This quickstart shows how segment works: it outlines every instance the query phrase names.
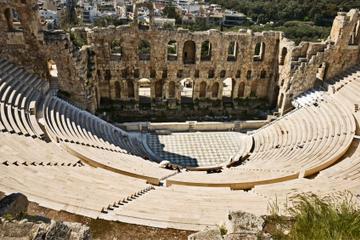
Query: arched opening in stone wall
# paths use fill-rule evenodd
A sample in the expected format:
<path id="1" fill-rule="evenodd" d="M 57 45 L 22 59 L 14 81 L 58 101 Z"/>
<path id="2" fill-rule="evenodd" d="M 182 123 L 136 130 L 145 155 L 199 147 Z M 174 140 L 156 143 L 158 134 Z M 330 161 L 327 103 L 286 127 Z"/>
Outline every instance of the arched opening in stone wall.
<path id="1" fill-rule="evenodd" d="M 202 81 L 200 84 L 199 98 L 205 98 L 206 96 L 206 91 L 207 85 L 205 81 Z"/>
<path id="2" fill-rule="evenodd" d="M 211 89 L 212 93 L 212 98 L 218 98 L 219 92 L 219 84 L 220 83 L 216 82 L 214 83 L 213 84 Z"/>
<path id="3" fill-rule="evenodd" d="M 324 61 L 318 68 L 316 75 L 316 81 L 318 82 L 314 84 L 316 85 L 320 84 L 321 86 L 320 82 L 324 81 L 326 73 L 326 64 Z"/>
<path id="4" fill-rule="evenodd" d="M 134 88 L 134 82 L 133 84 L 132 80 L 127 80 L 127 94 L 129 99 L 133 98 L 135 97 Z"/>
<path id="5" fill-rule="evenodd" d="M 201 61 L 209 61 L 211 60 L 212 52 L 212 48 L 211 43 L 207 40 L 208 41 L 204 41 L 201 46 Z"/>
<path id="6" fill-rule="evenodd" d="M 105 69 L 104 80 L 106 81 L 110 81 L 112 77 L 111 72 L 110 68 L 109 70 L 108 68 L 106 71 Z"/>
<path id="7" fill-rule="evenodd" d="M 26 4 L 26 0 L 21 0 L 22 5 L 23 4 Z"/>
<path id="8" fill-rule="evenodd" d="M 200 74 L 200 73 L 199 69 L 196 69 L 194 73 L 194 78 L 199 78 Z"/>
<path id="9" fill-rule="evenodd" d="M 260 79 L 262 79 L 262 80 L 266 79 L 267 75 L 267 72 L 264 70 L 262 70 L 260 74 Z"/>
<path id="10" fill-rule="evenodd" d="M 247 80 L 251 80 L 252 78 L 252 71 L 250 70 L 248 70 L 246 76 Z"/>
<path id="11" fill-rule="evenodd" d="M 215 73 L 214 69 L 210 69 L 208 72 L 208 78 L 214 78 L 215 77 Z"/>
<path id="12" fill-rule="evenodd" d="M 257 82 L 255 81 L 253 82 L 252 82 L 251 86 L 250 97 L 257 97 Z"/>
<path id="13" fill-rule="evenodd" d="M 222 97 L 224 102 L 228 102 L 231 101 L 233 92 L 233 87 L 235 84 L 235 80 L 231 78 L 226 78 L 223 82 L 223 86 Z"/>
<path id="14" fill-rule="evenodd" d="M 120 99 L 121 97 L 121 87 L 119 82 L 117 80 L 114 85 L 114 93 L 115 99 Z"/>
<path id="15" fill-rule="evenodd" d="M 239 98 L 243 98 L 245 93 L 245 84 L 244 82 L 240 82 L 238 89 L 238 96 Z"/>
<path id="16" fill-rule="evenodd" d="M 173 99 L 174 98 L 176 97 L 176 88 L 175 83 L 176 82 L 172 81 L 170 82 L 169 83 L 168 89 L 169 93 L 169 98 Z"/>
<path id="17" fill-rule="evenodd" d="M 181 103 L 192 103 L 193 93 L 193 80 L 189 78 L 186 78 L 180 81 L 181 87 Z"/>
<path id="18" fill-rule="evenodd" d="M 156 77 L 156 70 L 152 68 L 150 68 L 150 78 L 151 78 L 155 79 Z"/>
<path id="19" fill-rule="evenodd" d="M 195 64 L 196 58 L 196 45 L 194 41 L 189 40 L 184 43 L 183 54 L 183 63 L 186 64 Z"/>
<path id="20" fill-rule="evenodd" d="M 163 82 L 161 81 L 156 81 L 155 84 L 155 97 L 158 98 L 162 98 L 163 86 Z"/>
<path id="21" fill-rule="evenodd" d="M 138 53 L 139 59 L 143 61 L 147 61 L 150 60 L 151 56 L 151 47 L 149 42 L 145 40 L 141 40 L 138 47 Z"/>
<path id="22" fill-rule="evenodd" d="M 286 47 L 283 47 L 281 53 L 280 58 L 279 65 L 284 65 L 288 51 Z"/>
<path id="23" fill-rule="evenodd" d="M 111 60 L 114 61 L 120 61 L 122 57 L 122 52 L 121 41 L 119 40 L 114 40 L 113 42 L 112 40 L 111 47 Z"/>
<path id="24" fill-rule="evenodd" d="M 236 61 L 237 59 L 237 53 L 238 49 L 237 42 L 233 41 L 234 42 L 230 42 L 229 45 L 228 50 L 228 54 L 227 61 Z"/>
<path id="25" fill-rule="evenodd" d="M 241 78 L 241 70 L 237 70 L 235 76 L 235 78 Z"/>
<path id="26" fill-rule="evenodd" d="M 226 74 L 226 70 L 222 70 L 220 73 L 220 78 L 225 78 Z"/>
<path id="27" fill-rule="evenodd" d="M 349 45 L 358 45 L 359 43 L 359 35 L 360 19 L 355 25 L 351 33 L 349 41 Z"/>
<path id="28" fill-rule="evenodd" d="M 150 80 L 146 78 L 143 78 L 138 81 L 139 104 L 147 104 L 151 103 L 151 82 Z"/>
<path id="29" fill-rule="evenodd" d="M 48 59 L 47 66 L 48 64 L 48 69 L 49 73 L 52 78 L 57 78 L 58 76 L 58 71 L 57 66 L 54 60 L 50 59 L 49 61 Z"/>
<path id="30" fill-rule="evenodd" d="M 170 40 L 167 46 L 167 60 L 170 61 L 176 61 L 178 56 L 177 51 L 177 42 L 173 40 L 171 42 Z"/>
<path id="31" fill-rule="evenodd" d="M 257 43 L 255 47 L 253 60 L 256 61 L 262 61 L 264 57 L 265 51 L 265 43 L 263 42 L 259 43 Z"/>
<path id="32" fill-rule="evenodd" d="M 164 68 L 162 72 L 162 80 L 166 80 L 168 76 L 168 72 L 167 68 Z"/>
<path id="33" fill-rule="evenodd" d="M 121 76 L 123 79 L 127 79 L 129 76 L 129 72 L 128 68 L 125 68 L 121 70 Z"/>

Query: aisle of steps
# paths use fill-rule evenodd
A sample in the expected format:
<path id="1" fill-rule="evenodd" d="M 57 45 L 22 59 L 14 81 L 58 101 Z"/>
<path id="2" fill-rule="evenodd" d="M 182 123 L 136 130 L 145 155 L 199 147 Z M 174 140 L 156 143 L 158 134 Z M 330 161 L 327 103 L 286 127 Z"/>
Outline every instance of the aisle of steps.
<path id="1" fill-rule="evenodd" d="M 116 202 L 110 204 L 106 207 L 104 207 L 101 209 L 101 213 L 106 214 L 107 214 L 111 211 L 112 211 L 116 208 L 120 208 L 120 207 L 130 203 L 130 202 L 134 201 L 145 194 L 151 192 L 149 191 L 155 190 L 155 187 L 153 186 L 148 186 L 148 187 L 133 194 Z"/>

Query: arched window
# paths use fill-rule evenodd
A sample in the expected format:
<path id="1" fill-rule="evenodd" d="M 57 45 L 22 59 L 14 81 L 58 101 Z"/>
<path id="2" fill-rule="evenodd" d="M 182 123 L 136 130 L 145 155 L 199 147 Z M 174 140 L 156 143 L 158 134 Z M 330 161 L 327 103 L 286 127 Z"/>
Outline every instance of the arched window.
<path id="1" fill-rule="evenodd" d="M 206 41 L 202 43 L 201 48 L 201 61 L 210 61 L 211 59 L 212 51 L 212 47 L 210 42 L 208 41 Z"/>
<path id="2" fill-rule="evenodd" d="M 206 96 L 206 88 L 207 86 L 205 81 L 202 81 L 200 84 L 200 92 L 199 97 L 201 98 L 205 98 Z"/>
<path id="3" fill-rule="evenodd" d="M 155 84 L 155 97 L 158 98 L 162 98 L 162 90 L 163 86 L 162 81 L 157 81 Z"/>
<path id="4" fill-rule="evenodd" d="M 168 61 L 176 61 L 177 59 L 177 42 L 173 40 L 171 41 L 169 41 L 167 48 L 167 57 Z"/>
<path id="5" fill-rule="evenodd" d="M 194 75 L 195 78 L 199 78 L 200 72 L 198 69 L 196 69 Z"/>
<path id="6" fill-rule="evenodd" d="M 192 79 L 188 78 L 186 78 L 180 81 L 181 87 L 181 93 L 180 91 L 181 99 L 181 103 L 188 103 L 192 102 L 193 96 L 193 83 Z"/>
<path id="7" fill-rule="evenodd" d="M 254 58 L 253 56 L 254 61 L 262 61 L 264 57 L 265 53 L 265 43 L 263 42 L 259 43 L 257 43 L 255 47 L 254 54 Z"/>
<path id="8" fill-rule="evenodd" d="M 213 98 L 217 98 L 218 97 L 219 87 L 219 83 L 217 82 L 215 82 L 212 87 L 212 96 Z"/>
<path id="9" fill-rule="evenodd" d="M 165 80 L 166 80 L 168 76 L 168 72 L 167 68 L 164 68 L 162 72 L 162 79 Z"/>
<path id="10" fill-rule="evenodd" d="M 241 78 L 241 71 L 239 70 L 237 70 L 235 77 L 236 78 Z"/>
<path id="11" fill-rule="evenodd" d="M 281 53 L 279 64 L 280 65 L 284 65 L 286 59 L 287 53 L 288 51 L 286 47 L 283 47 Z"/>
<path id="12" fill-rule="evenodd" d="M 156 70 L 152 69 L 150 69 L 150 78 L 156 78 Z"/>
<path id="13" fill-rule="evenodd" d="M 226 74 L 226 70 L 222 70 L 220 73 L 220 78 L 225 78 Z"/>
<path id="14" fill-rule="evenodd" d="M 236 83 L 234 79 L 230 78 L 225 78 L 227 79 L 223 80 L 222 85 L 223 83 L 222 95 L 223 99 L 231 99 L 233 95 L 233 87 L 235 84 Z"/>
<path id="15" fill-rule="evenodd" d="M 140 76 L 140 70 L 138 69 L 134 69 L 134 75 L 133 73 L 134 77 L 135 78 L 139 78 Z"/>
<path id="16" fill-rule="evenodd" d="M 56 78 L 58 77 L 58 71 L 57 66 L 54 60 L 49 60 L 48 63 L 48 70 L 51 77 Z"/>
<path id="17" fill-rule="evenodd" d="M 253 71 L 249 70 L 248 69 L 247 74 L 246 76 L 247 80 L 251 80 L 252 78 L 252 72 Z"/>
<path id="18" fill-rule="evenodd" d="M 141 40 L 139 44 L 139 45 L 138 49 L 139 59 L 145 61 L 150 60 L 151 54 L 151 47 L 149 42 L 145 40 Z"/>
<path id="19" fill-rule="evenodd" d="M 210 69 L 208 72 L 208 78 L 214 78 L 215 74 L 215 73 L 214 69 Z"/>
<path id="20" fill-rule="evenodd" d="M 195 42 L 189 40 L 184 43 L 183 54 L 183 60 L 184 64 L 195 64 L 196 54 L 196 47 Z"/>
<path id="21" fill-rule="evenodd" d="M 265 70 L 262 70 L 260 76 L 261 79 L 265 79 L 267 74 Z"/>
<path id="22" fill-rule="evenodd" d="M 138 92 L 139 104 L 142 105 L 150 103 L 151 99 L 151 81 L 148 79 L 146 78 L 142 78 L 137 81 Z M 128 91 L 130 91 L 129 88 Z"/>
<path id="23" fill-rule="evenodd" d="M 110 81 L 112 77 L 111 72 L 112 71 L 108 69 L 106 70 L 105 71 L 104 80 L 106 81 Z"/>
<path id="24" fill-rule="evenodd" d="M 121 97 L 121 89 L 120 84 L 117 80 L 115 83 L 114 89 L 115 87 L 114 92 L 115 90 L 115 97 L 116 99 L 120 99 Z"/>
<path id="25" fill-rule="evenodd" d="M 130 80 L 127 81 L 127 86 L 128 98 L 134 98 L 134 83 Z"/>
<path id="26" fill-rule="evenodd" d="M 242 82 L 239 84 L 238 91 L 238 96 L 239 98 L 243 98 L 244 96 L 245 88 L 245 84 L 246 83 Z"/>
<path id="27" fill-rule="evenodd" d="M 26 0 L 21 0 L 22 5 L 23 4 L 26 4 Z"/>
<path id="28" fill-rule="evenodd" d="M 169 84 L 169 98 L 175 98 L 175 93 L 176 91 L 175 86 L 175 82 L 173 81 L 172 80 Z"/>
<path id="29" fill-rule="evenodd" d="M 233 41 L 234 42 L 230 42 L 228 49 L 228 54 L 227 61 L 236 61 L 237 59 L 237 42 Z"/>
<path id="30" fill-rule="evenodd" d="M 114 61 L 120 61 L 122 56 L 122 51 L 121 44 L 120 40 L 114 40 L 113 42 L 112 40 L 111 47 L 111 60 Z"/>
<path id="31" fill-rule="evenodd" d="M 251 88 L 250 97 L 256 97 L 257 95 L 257 84 L 255 80 L 251 85 Z"/>

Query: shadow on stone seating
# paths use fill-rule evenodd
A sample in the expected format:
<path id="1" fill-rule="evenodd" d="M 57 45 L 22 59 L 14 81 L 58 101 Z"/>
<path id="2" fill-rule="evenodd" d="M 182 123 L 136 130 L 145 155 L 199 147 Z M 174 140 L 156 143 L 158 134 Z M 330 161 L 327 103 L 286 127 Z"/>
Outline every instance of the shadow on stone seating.
<path id="1" fill-rule="evenodd" d="M 149 147 L 153 152 L 153 153 L 159 157 L 163 160 L 166 160 L 173 164 L 179 165 L 183 167 L 199 167 L 199 163 L 198 163 L 197 159 L 188 156 L 182 155 L 176 153 L 165 151 L 164 148 L 165 147 L 160 141 L 158 135 L 154 134 L 151 134 L 152 138 L 152 144 L 149 144 L 149 142 L 147 139 L 147 143 Z M 152 146 L 157 146 L 157 149 L 156 149 Z"/>

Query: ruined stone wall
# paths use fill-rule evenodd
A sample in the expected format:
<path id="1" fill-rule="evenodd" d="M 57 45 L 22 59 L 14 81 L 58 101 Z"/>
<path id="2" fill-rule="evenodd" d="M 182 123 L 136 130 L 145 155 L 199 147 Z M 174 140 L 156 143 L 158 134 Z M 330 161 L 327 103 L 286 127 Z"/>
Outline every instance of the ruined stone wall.
<path id="1" fill-rule="evenodd" d="M 28 68 L 29 70 L 38 73 L 41 77 L 46 77 L 47 72 L 46 63 L 37 60 L 44 58 L 44 52 L 41 47 L 43 43 L 43 38 L 41 32 L 40 33 L 41 27 L 38 18 L 37 0 L 1 0 L 0 5 L 0 56 Z"/>
<path id="2" fill-rule="evenodd" d="M 315 43 L 303 42 L 298 46 L 289 46 L 288 52 L 290 56 L 287 58 L 286 68 L 281 71 L 279 80 L 280 92 L 278 102 L 279 111 L 284 112 L 291 108 L 291 100 L 305 91 L 313 87 L 322 86 L 324 82 L 331 79 L 340 74 L 347 69 L 355 65 L 360 63 L 359 59 L 360 31 L 360 14 L 359 10 L 352 10 L 347 13 L 339 13 L 334 21 L 330 36 L 327 40 L 321 43 Z"/>
<path id="3" fill-rule="evenodd" d="M 181 96 L 182 80 L 187 79 L 193 82 L 193 100 L 203 99 L 222 100 L 223 81 L 227 78 L 232 78 L 232 99 L 253 97 L 258 98 L 265 98 L 271 101 L 276 83 L 280 32 L 272 32 L 254 33 L 250 31 L 246 32 L 232 32 L 226 33 L 214 30 L 203 32 L 192 32 L 182 29 L 175 31 L 156 29 L 151 31 L 129 26 L 121 26 L 116 28 L 93 28 L 89 33 L 89 44 L 93 44 L 97 63 L 97 71 L 99 79 L 98 88 L 101 97 L 124 101 L 134 100 L 139 101 L 138 91 L 139 81 L 144 78 L 148 79 L 151 83 L 151 97 L 154 101 L 159 100 L 169 100 L 180 104 Z M 150 54 L 146 60 L 142 60 L 139 46 L 143 40 L 148 41 L 150 48 Z M 211 57 L 205 58 L 201 56 L 202 44 L 207 41 L 211 44 Z M 258 43 L 264 43 L 264 52 L 261 60 L 254 60 L 255 48 Z M 115 40 L 121 43 L 121 57 L 112 53 L 112 45 Z M 172 41 L 176 41 L 176 55 L 168 56 L 168 44 Z M 236 55 L 230 57 L 228 53 L 229 45 L 236 43 Z M 195 58 L 190 62 L 184 54 L 189 55 L 190 51 L 194 52 Z M 169 87 L 172 81 L 175 86 L 175 94 L 170 94 Z M 201 93 L 201 83 L 206 83 L 206 93 Z M 129 82 L 134 85 L 133 93 L 128 89 Z M 244 92 L 240 94 L 239 89 L 240 84 L 244 84 Z M 120 94 L 115 91 L 119 89 L 114 86 L 120 84 Z M 193 44 L 193 48 L 186 47 L 189 43 Z M 155 86 L 160 82 L 160 89 Z M 213 87 L 215 83 L 219 87 Z"/>

